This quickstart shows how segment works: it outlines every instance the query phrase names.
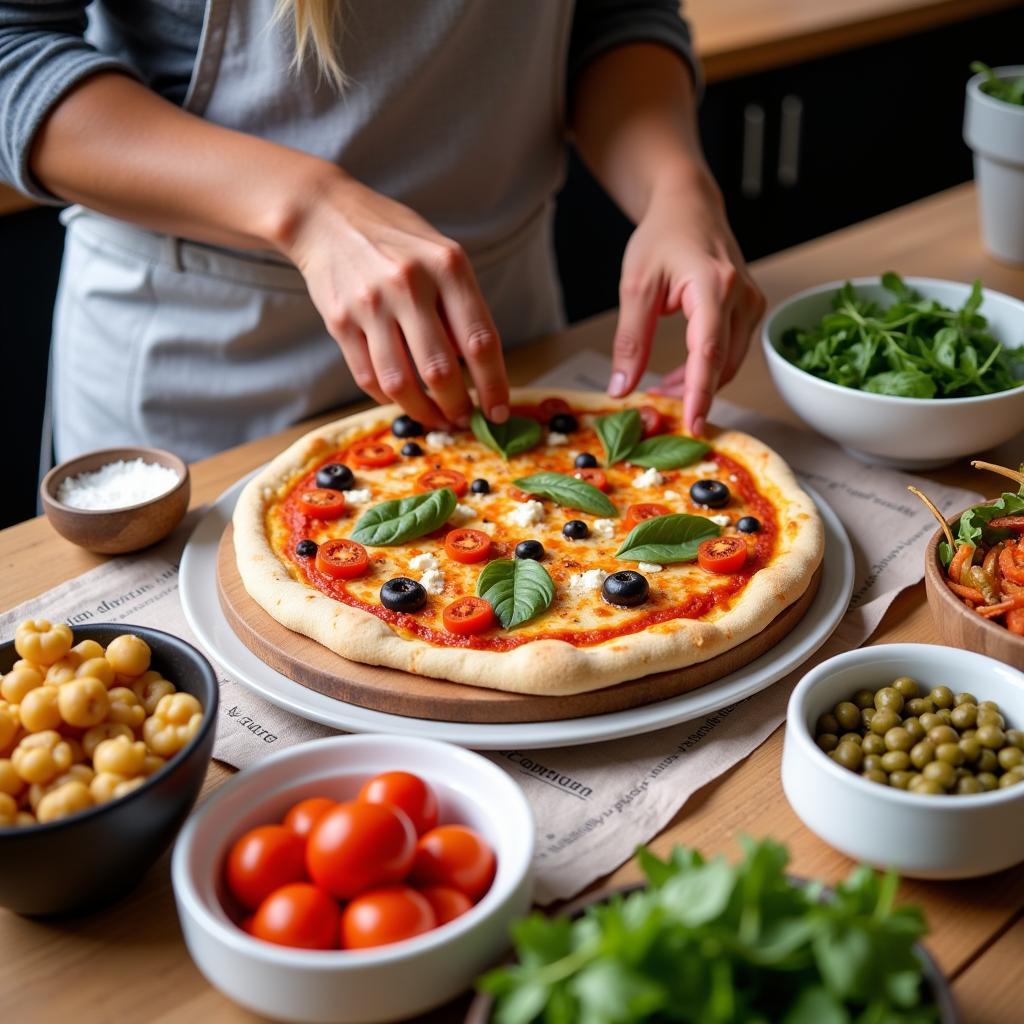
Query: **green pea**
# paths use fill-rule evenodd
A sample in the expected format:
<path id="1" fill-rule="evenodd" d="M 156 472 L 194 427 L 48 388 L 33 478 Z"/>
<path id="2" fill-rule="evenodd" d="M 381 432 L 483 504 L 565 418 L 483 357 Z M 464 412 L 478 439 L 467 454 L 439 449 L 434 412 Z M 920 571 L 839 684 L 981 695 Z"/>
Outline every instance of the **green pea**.
<path id="1" fill-rule="evenodd" d="M 858 732 L 847 732 L 842 734 L 839 738 L 841 742 L 849 741 L 857 744 L 861 744 L 863 740 L 863 736 Z"/>
<path id="2" fill-rule="evenodd" d="M 994 701 L 986 700 L 979 703 L 979 709 L 984 709 L 998 712 L 1000 710 L 998 704 Z"/>
<path id="3" fill-rule="evenodd" d="M 939 716 L 933 712 L 927 712 L 920 715 L 919 719 L 923 728 L 928 732 L 934 728 L 945 724 Z"/>
<path id="4" fill-rule="evenodd" d="M 876 710 L 870 721 L 869 725 L 870 731 L 882 737 L 890 729 L 902 724 L 899 714 L 895 711 L 889 708 L 883 708 Z"/>
<path id="5" fill-rule="evenodd" d="M 862 766 L 862 770 L 865 772 L 882 769 L 882 756 L 877 754 L 869 754 L 863 757 Z"/>
<path id="6" fill-rule="evenodd" d="M 904 709 L 909 715 L 918 716 L 934 712 L 934 706 L 932 702 L 929 698 L 914 698 L 907 701 Z"/>
<path id="7" fill-rule="evenodd" d="M 987 709 L 979 709 L 977 716 L 977 724 L 979 727 L 983 725 L 994 725 L 1001 729 L 1005 728 L 1005 719 L 1001 713 Z"/>
<path id="8" fill-rule="evenodd" d="M 961 731 L 960 735 L 962 739 L 969 739 L 976 738 L 977 729 L 973 728 L 969 728 Z"/>
<path id="9" fill-rule="evenodd" d="M 951 714 L 951 724 L 958 729 L 962 730 L 973 727 L 976 723 L 977 717 L 977 708 L 974 704 L 966 703 L 956 705 Z"/>
<path id="10" fill-rule="evenodd" d="M 902 723 L 902 727 L 910 736 L 912 741 L 916 742 L 924 738 L 927 734 L 919 719 L 915 717 L 904 718 Z"/>
<path id="11" fill-rule="evenodd" d="M 904 790 L 908 788 L 910 781 L 914 778 L 920 777 L 918 773 L 907 771 L 896 770 L 890 773 L 889 778 L 889 783 L 892 787 Z"/>
<path id="12" fill-rule="evenodd" d="M 997 759 L 999 764 L 1004 770 L 1008 772 L 1021 766 L 1024 762 L 1024 752 L 1018 748 L 1007 746 L 997 752 Z"/>
<path id="13" fill-rule="evenodd" d="M 916 777 L 909 782 L 908 789 L 913 792 L 923 795 L 940 795 L 945 793 L 945 788 L 933 779 L 927 778 L 922 775 Z"/>
<path id="14" fill-rule="evenodd" d="M 845 767 L 855 771 L 860 769 L 864 755 L 859 745 L 852 743 L 842 742 L 832 754 L 837 762 Z"/>
<path id="15" fill-rule="evenodd" d="M 936 760 L 946 762 L 954 767 L 958 767 L 964 763 L 965 759 L 964 753 L 958 744 L 954 742 L 948 742 L 937 745 L 935 754 Z"/>
<path id="16" fill-rule="evenodd" d="M 833 733 L 823 733 L 818 736 L 815 741 L 821 750 L 828 752 L 836 749 L 839 743 L 838 737 Z"/>
<path id="17" fill-rule="evenodd" d="M 910 677 L 906 676 L 902 676 L 893 681 L 892 687 L 898 691 L 907 700 L 919 697 L 920 689 L 918 683 Z"/>
<path id="18" fill-rule="evenodd" d="M 990 749 L 982 749 L 975 764 L 976 771 L 994 773 L 998 770 L 998 762 L 996 752 Z"/>
<path id="19" fill-rule="evenodd" d="M 884 743 L 887 750 L 892 751 L 900 751 L 905 752 L 909 751 L 914 744 L 914 739 L 906 726 L 906 722 L 901 726 L 895 727 L 886 732 L 884 736 Z"/>
<path id="20" fill-rule="evenodd" d="M 876 692 L 874 700 L 874 706 L 879 711 L 887 709 L 891 710 L 898 714 L 903 711 L 904 701 L 903 695 L 894 687 L 883 687 Z"/>
<path id="21" fill-rule="evenodd" d="M 967 703 L 970 704 L 977 704 L 977 699 L 971 692 L 961 692 L 956 695 L 955 702 L 958 705 Z"/>
<path id="22" fill-rule="evenodd" d="M 959 746 L 963 753 L 965 762 L 970 763 L 976 762 L 981 752 L 982 748 L 976 737 L 973 736 L 969 737 L 960 737 Z"/>
<path id="23" fill-rule="evenodd" d="M 818 718 L 816 725 L 816 732 L 819 734 L 825 733 L 838 734 L 840 730 L 839 724 L 834 714 L 830 713 L 825 713 Z"/>
<path id="24" fill-rule="evenodd" d="M 999 780 L 998 784 L 1000 788 L 1006 788 L 1024 782 L 1024 769 L 1017 767 L 1005 773 Z"/>
<path id="25" fill-rule="evenodd" d="M 880 757 L 881 762 L 880 767 L 887 772 L 902 771 L 907 771 L 911 767 L 911 763 L 909 755 L 906 751 L 900 750 L 890 750 Z"/>
<path id="26" fill-rule="evenodd" d="M 862 772 L 862 776 L 872 782 L 883 785 L 888 785 L 889 780 L 887 774 L 880 769 L 876 768 Z"/>
<path id="27" fill-rule="evenodd" d="M 952 727 L 945 725 L 938 725 L 928 731 L 928 739 L 937 746 L 941 744 L 949 743 L 953 744 L 957 743 L 960 737 Z"/>
<path id="28" fill-rule="evenodd" d="M 994 791 L 998 786 L 998 779 L 992 772 L 985 771 L 976 773 L 975 777 L 982 787 L 984 791 Z"/>
<path id="29" fill-rule="evenodd" d="M 913 765 L 920 770 L 924 768 L 927 764 L 933 761 L 935 753 L 935 745 L 929 740 L 923 740 L 914 745 L 910 752 L 910 758 Z"/>
<path id="30" fill-rule="evenodd" d="M 1002 728 L 994 724 L 986 724 L 978 727 L 976 736 L 979 742 L 982 746 L 991 750 L 997 750 L 1004 746 L 1006 737 Z"/>
<path id="31" fill-rule="evenodd" d="M 955 768 L 947 762 L 935 760 L 926 765 L 922 770 L 922 774 L 926 779 L 930 779 L 936 782 L 944 788 L 948 790 L 953 786 L 957 778 Z"/>
<path id="32" fill-rule="evenodd" d="M 874 692 L 868 689 L 860 689 L 854 695 L 852 701 L 859 709 L 874 707 Z"/>
<path id="33" fill-rule="evenodd" d="M 861 711 L 856 705 L 847 701 L 837 704 L 834 709 L 833 714 L 839 725 L 843 729 L 847 731 L 852 731 L 861 725 Z"/>
<path id="34" fill-rule="evenodd" d="M 1006 743 L 1016 748 L 1024 750 L 1024 731 L 1014 728 L 1005 730 Z"/>
<path id="35" fill-rule="evenodd" d="M 976 777 L 968 775 L 962 777 L 957 780 L 954 791 L 958 795 L 966 795 L 979 793 L 984 791 L 984 788 Z"/>
<path id="36" fill-rule="evenodd" d="M 862 748 L 865 754 L 870 754 L 879 755 L 884 754 L 887 748 L 883 737 L 873 732 L 865 736 L 862 743 Z"/>
<path id="37" fill-rule="evenodd" d="M 943 724 L 947 725 L 951 725 L 952 721 L 952 711 L 948 708 L 940 708 L 935 713 Z"/>
<path id="38" fill-rule="evenodd" d="M 952 690 L 947 686 L 939 686 L 932 689 L 929 695 L 935 706 L 940 709 L 951 709 L 954 705 L 955 698 Z"/>
<path id="39" fill-rule="evenodd" d="M 861 714 L 861 722 L 862 728 L 866 730 L 870 728 L 871 721 L 876 712 L 874 708 L 861 709 L 860 716 Z"/>

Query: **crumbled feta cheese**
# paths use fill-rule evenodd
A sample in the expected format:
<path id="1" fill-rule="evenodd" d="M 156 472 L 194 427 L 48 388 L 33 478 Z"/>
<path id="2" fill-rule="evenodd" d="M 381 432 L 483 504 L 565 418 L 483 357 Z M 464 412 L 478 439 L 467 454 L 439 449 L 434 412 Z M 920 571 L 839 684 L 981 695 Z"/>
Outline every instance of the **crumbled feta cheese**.
<path id="1" fill-rule="evenodd" d="M 422 472 L 422 466 L 417 463 L 411 463 L 389 470 L 391 475 L 398 477 L 405 477 L 418 474 Z"/>
<path id="2" fill-rule="evenodd" d="M 598 589 L 602 586 L 609 573 L 602 569 L 592 569 L 574 575 L 570 578 L 568 586 L 570 591 L 575 594 L 583 593 Z"/>
<path id="3" fill-rule="evenodd" d="M 721 527 L 726 527 L 731 525 L 731 517 L 723 514 L 707 516 L 712 522 Z"/>
<path id="4" fill-rule="evenodd" d="M 555 431 L 550 431 L 547 436 L 547 444 L 550 446 L 563 446 L 568 444 L 569 439 L 568 435 Z"/>
<path id="5" fill-rule="evenodd" d="M 739 479 L 737 475 L 735 474 L 730 474 L 728 478 L 731 482 L 736 483 Z"/>
<path id="6" fill-rule="evenodd" d="M 592 533 L 597 537 L 603 540 L 611 539 L 614 535 L 615 531 L 615 523 L 613 519 L 601 519 L 595 520 L 592 526 Z"/>
<path id="7" fill-rule="evenodd" d="M 651 488 L 661 486 L 665 481 L 664 476 L 656 469 L 652 467 L 646 470 L 634 478 L 633 485 L 642 488 Z"/>
<path id="8" fill-rule="evenodd" d="M 717 463 L 713 461 L 702 461 L 688 470 L 695 473 L 703 478 L 718 471 L 719 467 Z"/>
<path id="9" fill-rule="evenodd" d="M 359 505 L 368 503 L 371 499 L 371 492 L 369 488 L 356 489 L 354 488 L 345 492 L 346 503 L 354 505 Z"/>
<path id="10" fill-rule="evenodd" d="M 543 521 L 545 515 L 543 505 L 538 501 L 530 499 L 515 506 L 509 513 L 507 517 L 512 525 L 524 528 L 536 525 Z"/>
<path id="11" fill-rule="evenodd" d="M 681 498 L 680 494 L 673 490 L 665 490 L 662 495 L 665 500 L 672 501 L 680 500 Z"/>
<path id="12" fill-rule="evenodd" d="M 423 572 L 433 569 L 437 569 L 439 564 L 433 553 L 425 552 L 411 558 L 409 564 L 414 571 Z"/>
<path id="13" fill-rule="evenodd" d="M 478 512 L 470 506 L 460 503 L 458 503 L 449 518 L 449 522 L 460 525 L 476 517 Z"/>
<path id="14" fill-rule="evenodd" d="M 431 431 L 426 434 L 425 441 L 429 449 L 434 450 L 440 450 L 452 446 L 455 442 L 454 437 L 445 431 Z"/>
<path id="15" fill-rule="evenodd" d="M 419 581 L 426 591 L 430 594 L 436 595 L 443 592 L 445 584 L 445 576 L 443 572 L 436 568 L 429 568 L 421 576 Z"/>
<path id="16" fill-rule="evenodd" d="M 640 572 L 655 573 L 663 571 L 664 566 L 660 564 L 641 561 L 638 564 L 638 569 Z"/>

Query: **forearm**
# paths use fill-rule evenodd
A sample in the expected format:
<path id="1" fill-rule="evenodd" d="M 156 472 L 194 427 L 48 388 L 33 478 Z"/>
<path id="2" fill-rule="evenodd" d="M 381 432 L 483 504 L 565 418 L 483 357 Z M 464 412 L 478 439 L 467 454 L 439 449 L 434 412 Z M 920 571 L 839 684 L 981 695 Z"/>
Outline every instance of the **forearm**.
<path id="1" fill-rule="evenodd" d="M 690 188 L 715 191 L 702 153 L 697 126 L 695 86 L 690 72 L 674 52 L 655 43 L 635 43 L 610 50 L 587 65 L 575 82 L 570 123 L 574 141 L 586 165 L 634 223 L 640 221 L 657 189 Z"/>
<path id="2" fill-rule="evenodd" d="M 30 158 L 31 172 L 44 187 L 61 198 L 155 230 L 220 245 L 244 248 L 285 248 L 305 208 L 319 189 L 335 185 L 342 173 L 332 165 L 292 149 L 213 125 L 172 105 L 126 75 L 102 72 L 84 80 L 53 109 L 36 136 Z"/>

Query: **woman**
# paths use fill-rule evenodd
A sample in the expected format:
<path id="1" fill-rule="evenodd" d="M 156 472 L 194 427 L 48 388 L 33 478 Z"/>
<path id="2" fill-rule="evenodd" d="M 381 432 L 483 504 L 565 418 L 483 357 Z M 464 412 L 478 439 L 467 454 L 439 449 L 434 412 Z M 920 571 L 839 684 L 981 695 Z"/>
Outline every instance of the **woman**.
<path id="1" fill-rule="evenodd" d="M 621 397 L 633 390 L 646 364 L 657 317 L 681 309 L 687 315 L 687 364 L 667 376 L 664 388 L 684 398 L 688 428 L 700 434 L 715 388 L 735 372 L 763 307 L 726 222 L 721 199 L 701 155 L 696 129 L 694 68 L 676 0 L 247 0 L 99 0 L 84 38 L 86 0 L 0 0 L 0 110 L 5 112 L 0 175 L 41 200 L 72 202 L 54 329 L 53 396 L 58 457 L 129 440 L 163 445 L 193 459 L 352 399 L 357 386 L 379 401 L 395 401 L 428 426 L 466 423 L 471 406 L 459 362 L 464 360 L 486 415 L 500 423 L 509 413 L 502 347 L 558 328 L 563 321 L 551 241 L 552 198 L 561 181 L 567 132 L 602 183 L 637 225 L 624 257 L 610 394 Z"/>

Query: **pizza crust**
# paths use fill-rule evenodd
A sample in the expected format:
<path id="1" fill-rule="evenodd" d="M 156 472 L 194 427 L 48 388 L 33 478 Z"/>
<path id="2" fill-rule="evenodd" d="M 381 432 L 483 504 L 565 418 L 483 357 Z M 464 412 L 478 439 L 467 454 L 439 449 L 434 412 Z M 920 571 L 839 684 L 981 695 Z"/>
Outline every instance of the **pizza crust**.
<path id="1" fill-rule="evenodd" d="M 716 448 L 748 467 L 761 493 L 775 505 L 779 529 L 773 561 L 755 574 L 732 606 L 713 622 L 680 618 L 583 648 L 560 640 L 539 639 L 503 652 L 437 646 L 398 634 L 377 616 L 339 602 L 292 578 L 270 545 L 265 527 L 268 505 L 304 465 L 393 419 L 401 411 L 396 405 L 372 409 L 324 426 L 302 437 L 263 468 L 243 489 L 234 512 L 234 541 L 239 572 L 248 593 L 269 614 L 292 631 L 308 636 L 347 659 L 477 686 L 533 695 L 570 695 L 595 690 L 653 673 L 679 669 L 713 658 L 755 635 L 805 592 L 823 557 L 824 537 L 820 515 L 784 460 L 773 450 L 747 434 L 708 427 L 707 434 Z M 608 397 L 596 392 L 559 392 L 574 408 L 582 411 L 607 409 Z M 512 404 L 532 404 L 550 396 L 551 389 L 514 389 Z M 650 404 L 672 412 L 672 404 L 658 395 L 633 395 L 622 406 Z"/>

